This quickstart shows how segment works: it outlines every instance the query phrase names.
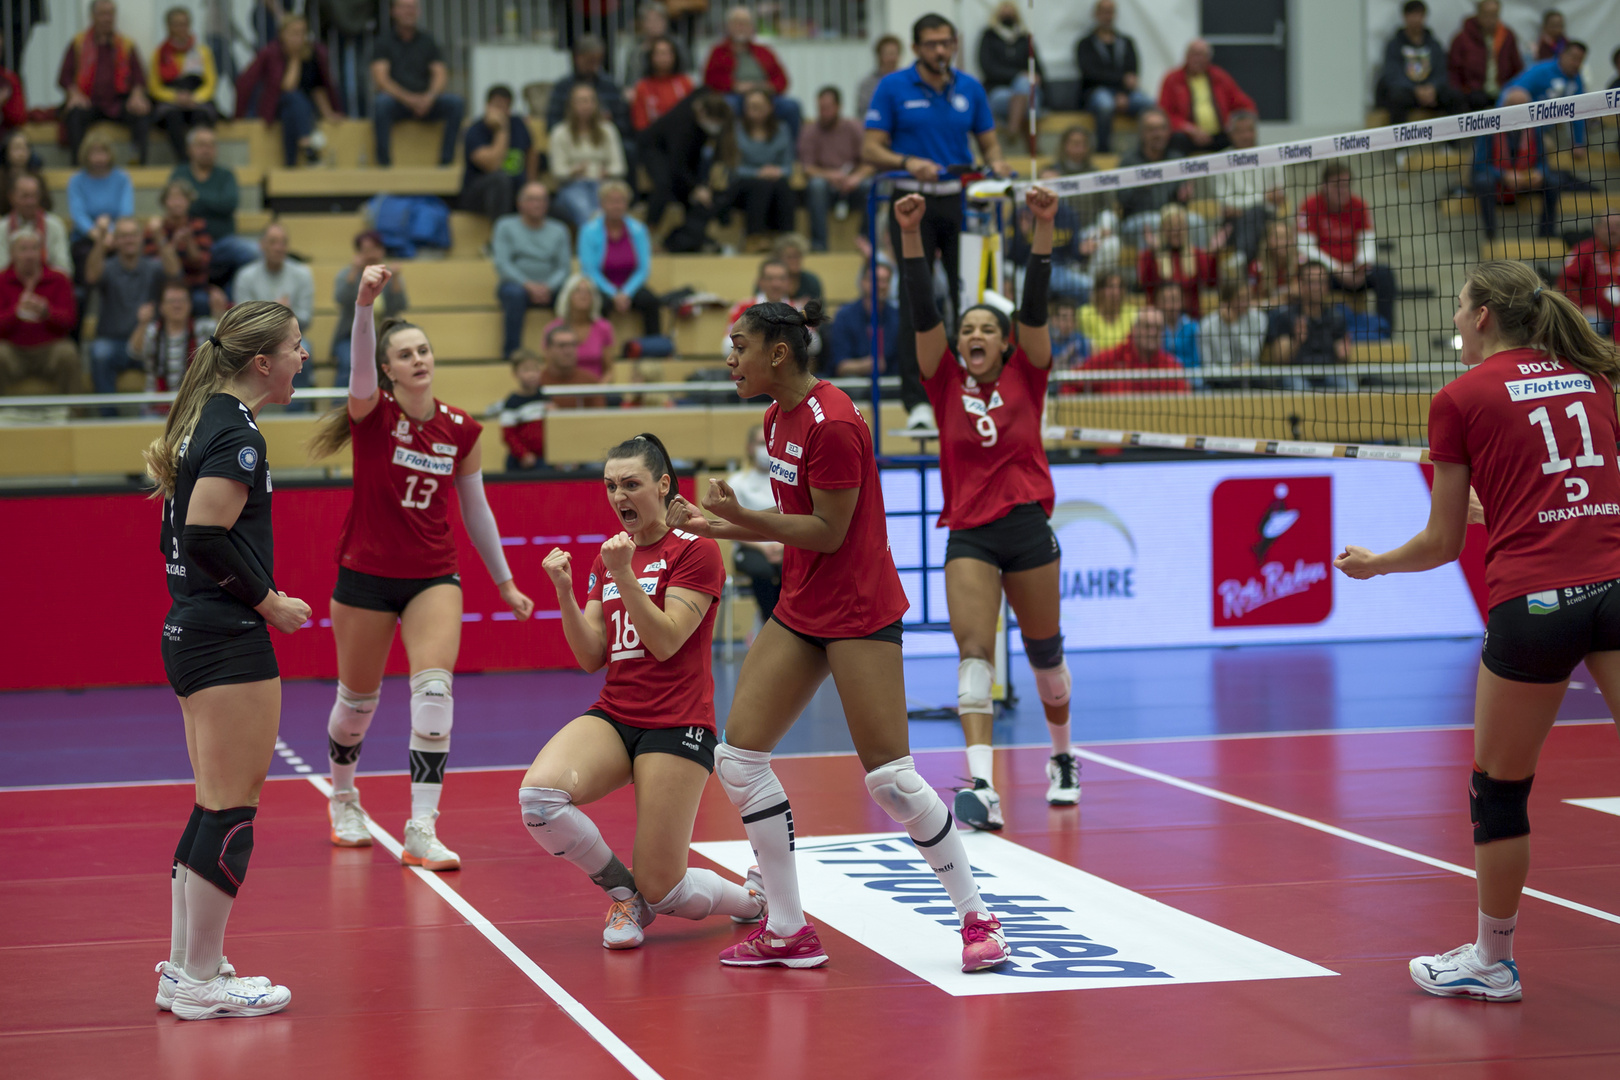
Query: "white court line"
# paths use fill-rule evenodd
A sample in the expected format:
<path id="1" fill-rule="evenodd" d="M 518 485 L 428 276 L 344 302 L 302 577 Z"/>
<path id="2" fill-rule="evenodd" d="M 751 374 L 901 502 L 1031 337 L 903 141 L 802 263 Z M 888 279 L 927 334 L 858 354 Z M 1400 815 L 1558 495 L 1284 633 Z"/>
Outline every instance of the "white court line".
<path id="1" fill-rule="evenodd" d="M 1472 869 L 1290 812 L 1160 772 L 1075 747 L 1073 752 L 1077 757 L 1236 806 L 1270 816 L 1345 840 L 1436 868 L 1471 878 L 1477 876 Z M 1522 894 L 1615 924 L 1620 924 L 1620 916 L 1548 893 L 1527 887 Z"/>
<path id="2" fill-rule="evenodd" d="M 467 900 L 449 886 L 437 873 L 418 867 L 405 867 L 413 872 L 505 956 L 579 1026 L 621 1064 L 631 1075 L 643 1080 L 663 1080 L 662 1076 L 536 963 L 524 953 Z M 367 815 L 367 830 L 395 859 L 402 859 L 403 845 Z M 327 780 L 314 774 L 304 778 L 329 799 L 332 789 Z"/>

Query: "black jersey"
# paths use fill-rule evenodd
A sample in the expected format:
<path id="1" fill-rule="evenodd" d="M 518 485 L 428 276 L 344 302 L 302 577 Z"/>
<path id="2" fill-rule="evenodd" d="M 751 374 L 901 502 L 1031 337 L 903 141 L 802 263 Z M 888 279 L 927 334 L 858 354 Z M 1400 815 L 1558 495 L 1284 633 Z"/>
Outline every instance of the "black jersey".
<path id="1" fill-rule="evenodd" d="M 181 444 L 177 458 L 174 495 L 164 501 L 160 539 L 172 602 L 168 622 L 191 629 L 244 630 L 264 625 L 262 616 L 225 591 L 187 556 L 181 539 L 195 482 L 201 477 L 223 477 L 244 484 L 249 490 L 247 501 L 228 535 L 243 559 L 274 589 L 271 513 L 271 482 L 266 459 L 266 443 L 249 408 L 232 394 L 217 393 L 206 402 L 193 433 Z"/>

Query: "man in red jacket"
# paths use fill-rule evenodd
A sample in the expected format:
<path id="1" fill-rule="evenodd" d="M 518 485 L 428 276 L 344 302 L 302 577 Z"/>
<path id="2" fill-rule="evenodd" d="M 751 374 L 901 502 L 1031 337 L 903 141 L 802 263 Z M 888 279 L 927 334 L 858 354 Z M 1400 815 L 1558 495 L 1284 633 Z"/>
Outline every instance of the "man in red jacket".
<path id="1" fill-rule="evenodd" d="M 81 366 L 77 350 L 70 337 L 78 316 L 70 278 L 44 264 L 40 235 L 29 227 L 14 232 L 10 238 L 11 263 L 0 275 L 0 393 L 7 393 L 15 382 L 27 377 L 42 377 L 54 383 L 57 393 L 70 394 L 79 390 Z"/>
<path id="2" fill-rule="evenodd" d="M 1116 370 L 1129 371 L 1152 370 L 1184 372 L 1182 364 L 1163 348 L 1164 325 L 1163 316 L 1155 307 L 1144 307 L 1138 315 L 1128 338 L 1119 345 L 1095 354 L 1080 365 L 1081 371 Z M 1189 392 L 1186 378 L 1149 378 L 1090 381 L 1077 383 L 1082 392 L 1096 394 L 1181 394 Z"/>
<path id="3" fill-rule="evenodd" d="M 1479 0 L 1475 15 L 1465 20 L 1449 48 L 1448 69 L 1451 86 L 1466 99 L 1466 109 L 1474 111 L 1495 107 L 1502 87 L 1523 70 L 1523 59 L 1516 36 L 1500 19 L 1500 0 Z"/>
<path id="4" fill-rule="evenodd" d="M 23 126 L 27 121 L 27 107 L 26 96 L 19 75 L 14 71 L 0 66 L 0 137 L 12 130 Z M 0 52 L 3 52 L 4 36 L 0 33 Z"/>
<path id="5" fill-rule="evenodd" d="M 1594 234 L 1574 246 L 1569 253 L 1564 266 L 1561 290 L 1578 305 L 1599 333 L 1620 340 L 1620 322 L 1616 319 L 1620 310 L 1620 213 L 1611 213 L 1593 220 Z"/>
<path id="6" fill-rule="evenodd" d="M 1205 40 L 1195 38 L 1187 47 L 1184 66 L 1166 73 L 1161 85 L 1158 105 L 1169 116 L 1174 131 L 1172 145 L 1184 154 L 1206 153 L 1224 149 L 1230 145 L 1225 129 L 1227 117 L 1235 110 L 1257 111 L 1256 104 L 1226 71 L 1212 63 L 1213 50 Z"/>
<path id="7" fill-rule="evenodd" d="M 152 105 L 145 91 L 146 76 L 135 43 L 117 32 L 116 7 L 112 0 L 94 0 L 90 8 L 90 26 L 71 41 L 64 54 L 57 81 L 67 96 L 60 115 L 73 164 L 77 165 L 78 149 L 90 125 L 101 118 L 128 126 L 141 164 L 145 165 Z"/>
<path id="8" fill-rule="evenodd" d="M 756 87 L 772 94 L 777 117 L 789 126 L 791 138 L 796 142 L 802 119 L 802 112 L 798 102 L 785 96 L 789 80 L 776 55 L 772 50 L 754 40 L 756 26 L 753 15 L 747 7 L 734 7 L 726 15 L 726 38 L 715 45 L 706 62 L 703 80 L 706 86 L 726 96 L 736 114 L 740 116 L 742 96 Z"/>

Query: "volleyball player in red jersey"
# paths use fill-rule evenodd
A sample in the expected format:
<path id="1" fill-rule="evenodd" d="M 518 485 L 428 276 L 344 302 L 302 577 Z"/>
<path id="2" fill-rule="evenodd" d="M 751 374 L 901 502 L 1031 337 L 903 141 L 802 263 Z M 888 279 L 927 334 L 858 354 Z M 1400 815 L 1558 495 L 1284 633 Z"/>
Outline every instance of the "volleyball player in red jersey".
<path id="1" fill-rule="evenodd" d="M 372 844 L 354 781 L 361 745 L 379 700 L 381 679 L 397 626 L 410 663 L 410 765 L 412 814 L 405 827 L 403 862 L 433 870 L 459 869 L 459 857 L 437 838 L 436 823 L 453 720 L 452 671 L 459 648 L 463 601 L 449 503 L 453 484 L 466 529 L 508 606 L 520 621 L 532 615 L 533 602 L 516 587 L 502 552 L 499 532 L 484 491 L 479 440 L 481 425 L 468 414 L 433 398 L 434 353 L 424 332 L 413 324 L 389 319 L 376 334 L 371 307 L 393 273 L 383 265 L 368 267 L 361 278 L 351 339 L 353 366 L 346 413 L 332 412 L 322 422 L 311 448 L 315 457 L 325 457 L 354 440 L 354 496 L 339 540 L 339 570 L 330 610 L 337 647 L 339 686 L 329 721 L 332 842 L 340 847 Z"/>
<path id="2" fill-rule="evenodd" d="M 677 495 L 669 514 L 671 526 L 710 537 L 784 544 L 781 598 L 744 659 L 715 766 L 723 787 L 740 812 L 760 869 L 769 917 L 750 938 L 721 952 L 723 965 L 813 967 L 828 960 L 814 928 L 805 921 L 797 883 L 790 804 L 770 764 L 770 754 L 830 672 L 835 681 L 871 797 L 907 832 L 946 890 L 961 922 L 963 971 L 984 970 L 1008 959 L 999 924 L 982 901 L 949 810 L 916 771 L 909 750 L 900 620 L 909 606 L 889 550 L 882 494 L 870 431 L 848 396 L 809 371 L 810 333 L 821 322 L 821 305 L 813 300 L 801 311 L 782 303 L 755 304 L 731 327 L 729 365 L 740 397 L 771 396 L 764 420 L 775 509 L 745 510 L 723 480 L 711 479 L 702 505 L 723 520 L 714 522 Z"/>
<path id="3" fill-rule="evenodd" d="M 1474 764 L 1470 789 L 1479 907 L 1477 940 L 1446 953 L 1414 958 L 1408 966 L 1413 980 L 1431 994 L 1517 1002 L 1522 990 L 1511 947 L 1530 854 L 1527 802 L 1539 754 L 1554 722 L 1572 670 L 1584 659 L 1611 710 L 1620 715 L 1620 424 L 1614 390 L 1620 379 L 1620 349 L 1598 337 L 1576 306 L 1520 262 L 1491 261 L 1476 265 L 1462 287 L 1453 321 L 1462 343 L 1460 359 L 1471 369 L 1441 389 L 1430 404 L 1429 437 L 1434 474 L 1428 526 L 1404 546 L 1381 555 L 1349 545 L 1335 564 L 1351 578 L 1426 570 L 1453 560 L 1462 550 L 1473 485 L 1489 535 L 1486 557 L 1489 615 L 1476 691 Z"/>
<path id="4" fill-rule="evenodd" d="M 1004 312 L 979 304 L 962 313 L 952 352 L 935 305 L 920 233 L 925 200 L 907 195 L 892 210 L 901 229 L 903 285 L 916 333 L 918 365 L 939 426 L 943 506 L 937 525 L 950 529 L 944 565 L 948 608 L 959 651 L 958 710 L 964 732 L 972 787 L 956 793 L 956 818 L 978 829 L 999 830 L 1005 822 L 993 780 L 993 659 L 1003 592 L 1016 617 L 1047 720 L 1052 750 L 1047 766 L 1049 804 L 1074 805 L 1079 800 L 1078 764 L 1071 751 L 1069 722 L 1070 674 L 1064 658 L 1060 608 L 1060 549 L 1049 523 L 1056 497 L 1042 439 L 1041 423 L 1052 356 L 1046 317 L 1053 227 L 1059 199 L 1049 190 L 1035 185 L 1024 196 L 1035 222 L 1016 339 Z"/>
<path id="5" fill-rule="evenodd" d="M 574 593 L 570 554 L 554 547 L 543 564 L 557 591 L 565 637 L 584 671 L 607 668 L 607 680 L 595 704 L 548 740 L 523 779 L 518 795 L 524 825 L 544 850 L 573 862 L 612 898 L 602 942 L 609 949 L 637 948 L 657 913 L 694 920 L 722 913 L 739 922 L 755 922 L 764 916 L 764 894 L 686 864 L 701 794 L 714 765 L 716 741 L 711 664 L 713 625 L 726 574 L 717 542 L 666 525 L 667 505 L 675 493 L 675 473 L 666 449 L 656 436 L 644 433 L 609 450 L 604 472 L 608 500 L 625 529 L 604 542 L 588 576 L 583 610 Z M 595 824 L 578 808 L 628 784 L 635 784 L 637 820 L 632 875 L 604 841 Z"/>

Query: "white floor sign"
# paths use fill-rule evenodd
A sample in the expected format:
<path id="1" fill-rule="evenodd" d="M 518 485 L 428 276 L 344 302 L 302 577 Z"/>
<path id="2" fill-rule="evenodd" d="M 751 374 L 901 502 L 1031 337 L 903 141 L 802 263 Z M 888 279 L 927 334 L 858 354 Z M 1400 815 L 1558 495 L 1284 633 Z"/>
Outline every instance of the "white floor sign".
<path id="1" fill-rule="evenodd" d="M 1327 976 L 1334 972 L 987 833 L 965 833 L 964 838 L 984 900 L 1001 921 L 1015 960 L 994 972 L 969 975 L 959 972 L 960 941 L 954 910 L 938 881 L 904 834 L 880 834 L 802 838 L 796 846 L 804 907 L 814 921 L 832 927 L 954 996 Z M 692 849 L 741 876 L 754 861 L 748 842 L 695 842 Z"/>
<path id="2" fill-rule="evenodd" d="M 1600 798 L 1567 799 L 1563 801 L 1570 804 L 1588 808 L 1612 815 L 1620 816 L 1620 797 L 1604 797 Z"/>

